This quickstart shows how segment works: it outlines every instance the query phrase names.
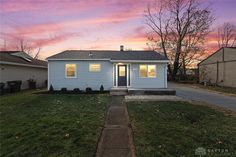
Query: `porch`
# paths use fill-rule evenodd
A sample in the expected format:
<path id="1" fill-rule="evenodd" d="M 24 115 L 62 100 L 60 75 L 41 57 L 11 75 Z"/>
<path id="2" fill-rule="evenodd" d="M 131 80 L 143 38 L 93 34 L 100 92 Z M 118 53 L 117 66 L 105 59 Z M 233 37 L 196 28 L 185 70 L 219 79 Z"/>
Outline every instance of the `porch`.
<path id="1" fill-rule="evenodd" d="M 110 95 L 173 95 L 171 96 L 176 95 L 176 91 L 174 89 L 164 88 L 144 88 L 140 89 L 136 88 L 118 87 L 115 87 L 110 89 Z"/>

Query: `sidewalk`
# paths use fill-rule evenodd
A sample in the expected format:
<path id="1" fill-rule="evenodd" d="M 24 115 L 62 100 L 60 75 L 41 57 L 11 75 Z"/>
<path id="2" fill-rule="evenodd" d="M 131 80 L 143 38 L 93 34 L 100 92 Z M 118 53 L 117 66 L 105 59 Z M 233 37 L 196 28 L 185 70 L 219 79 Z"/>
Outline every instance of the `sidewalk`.
<path id="1" fill-rule="evenodd" d="M 99 142 L 97 151 L 96 156 L 97 157 L 129 157 L 134 156 L 133 150 L 133 144 L 132 140 L 131 131 L 129 127 L 129 119 L 127 109 L 125 104 L 124 103 L 124 97 L 122 96 L 113 96 L 112 99 L 111 105 L 108 111 L 104 128 Z"/>

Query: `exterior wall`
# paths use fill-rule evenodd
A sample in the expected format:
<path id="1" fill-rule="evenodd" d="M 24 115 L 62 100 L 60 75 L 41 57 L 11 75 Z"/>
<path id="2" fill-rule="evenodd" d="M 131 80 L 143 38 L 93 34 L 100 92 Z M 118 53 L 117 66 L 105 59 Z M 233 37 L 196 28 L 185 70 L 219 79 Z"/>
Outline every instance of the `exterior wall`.
<path id="1" fill-rule="evenodd" d="M 105 90 L 108 90 L 113 87 L 113 68 L 112 64 L 108 61 L 48 61 L 49 67 L 48 65 L 49 71 L 49 79 L 48 86 L 52 85 L 55 90 L 59 90 L 62 88 L 67 88 L 68 90 L 72 90 L 75 88 L 80 88 L 80 90 L 84 90 L 88 87 L 90 87 L 94 90 L 99 90 L 101 85 L 103 85 Z M 66 78 L 65 73 L 65 64 L 71 64 L 76 64 L 76 78 Z M 101 65 L 101 71 L 99 72 L 89 72 L 89 64 L 92 63 L 100 63 Z"/>
<path id="2" fill-rule="evenodd" d="M 22 82 L 21 89 L 28 89 L 28 81 L 26 80 L 32 79 L 36 80 L 36 86 L 39 87 L 46 87 L 45 82 L 47 79 L 47 68 L 42 68 L 30 67 L 22 66 L 10 65 L 0 64 L 0 82 L 7 83 L 7 81 L 21 80 Z"/>
<path id="3" fill-rule="evenodd" d="M 67 88 L 68 90 L 72 90 L 75 88 L 79 88 L 82 90 L 86 90 L 86 87 L 90 87 L 94 90 L 99 90 L 101 85 L 103 85 L 105 90 L 110 90 L 114 85 L 115 80 L 116 76 L 116 65 L 108 61 L 54 61 L 50 60 L 52 61 L 48 61 L 49 67 L 48 65 L 49 71 L 49 77 L 48 86 L 52 85 L 55 90 L 59 90 L 62 88 Z M 130 88 L 167 88 L 167 64 L 165 63 L 156 64 L 157 76 L 156 78 L 139 78 L 139 64 L 131 63 L 130 66 Z M 65 64 L 76 64 L 76 78 L 66 78 L 65 73 Z M 89 63 L 101 63 L 101 72 L 89 72 Z M 155 63 L 148 63 L 153 65 Z M 144 64 L 146 63 L 139 63 Z"/>
<path id="4" fill-rule="evenodd" d="M 155 64 L 156 66 L 156 78 L 143 78 L 139 77 L 139 65 L 145 63 L 142 63 L 138 64 L 131 64 L 130 73 L 130 78 L 131 76 L 130 83 L 130 87 L 133 88 L 167 88 L 167 64 L 165 63 Z M 150 64 L 155 65 L 152 63 L 147 63 Z"/>
<path id="5" fill-rule="evenodd" d="M 203 82 L 207 82 L 220 85 L 220 86 L 235 87 L 236 87 L 236 49 L 230 48 L 225 48 L 218 51 L 216 55 L 214 54 L 210 57 L 201 63 L 199 65 L 199 79 L 200 83 Z M 218 64 L 217 62 L 218 60 Z"/>

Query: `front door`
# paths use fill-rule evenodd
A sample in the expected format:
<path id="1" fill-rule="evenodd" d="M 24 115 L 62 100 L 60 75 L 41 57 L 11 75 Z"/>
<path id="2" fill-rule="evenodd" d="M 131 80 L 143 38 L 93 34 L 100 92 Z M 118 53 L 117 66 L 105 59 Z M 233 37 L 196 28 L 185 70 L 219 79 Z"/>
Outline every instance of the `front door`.
<path id="1" fill-rule="evenodd" d="M 126 65 L 118 65 L 118 86 L 127 86 L 127 75 L 126 68 L 127 70 Z"/>

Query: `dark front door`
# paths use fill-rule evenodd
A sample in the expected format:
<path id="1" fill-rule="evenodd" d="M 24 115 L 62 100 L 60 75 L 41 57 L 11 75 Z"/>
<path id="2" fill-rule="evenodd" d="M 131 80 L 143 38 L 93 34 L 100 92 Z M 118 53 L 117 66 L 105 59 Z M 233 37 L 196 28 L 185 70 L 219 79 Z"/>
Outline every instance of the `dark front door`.
<path id="1" fill-rule="evenodd" d="M 127 86 L 127 78 L 126 65 L 118 65 L 118 86 Z"/>

